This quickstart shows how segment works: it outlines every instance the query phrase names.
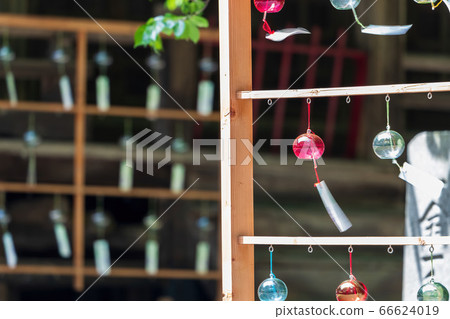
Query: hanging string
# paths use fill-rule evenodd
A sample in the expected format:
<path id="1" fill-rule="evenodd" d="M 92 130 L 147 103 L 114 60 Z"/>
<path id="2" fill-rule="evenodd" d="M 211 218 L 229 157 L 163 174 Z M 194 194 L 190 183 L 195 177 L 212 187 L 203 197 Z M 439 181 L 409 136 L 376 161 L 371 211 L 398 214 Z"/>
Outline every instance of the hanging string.
<path id="1" fill-rule="evenodd" d="M 353 249 L 351 245 L 348 250 L 349 254 L 349 265 L 350 273 L 350 277 L 353 277 L 352 268 L 352 257 Z"/>
<path id="2" fill-rule="evenodd" d="M 310 125 L 311 109 L 311 99 L 309 98 L 307 99 L 308 111 L 308 127 L 307 132 L 310 133 L 311 133 Z"/>
<path id="3" fill-rule="evenodd" d="M 388 94 L 385 99 L 386 101 L 386 108 L 387 120 L 387 124 L 386 129 L 389 130 L 390 130 L 390 126 L 389 111 L 389 107 L 390 97 Z"/>
<path id="4" fill-rule="evenodd" d="M 272 244 L 269 248 L 270 258 L 270 276 L 271 278 L 275 278 L 275 275 L 273 273 L 273 249 L 274 251 Z"/>
<path id="5" fill-rule="evenodd" d="M 317 183 L 320 183 L 320 180 L 317 169 L 317 162 L 315 158 L 313 158 L 314 168 L 315 173 L 316 177 Z"/>
<path id="6" fill-rule="evenodd" d="M 433 256 L 434 248 L 432 244 L 429 249 L 430 253 L 431 270 L 431 280 L 434 280 L 434 273 Z"/>
<path id="7" fill-rule="evenodd" d="M 263 22 L 263 30 L 270 34 L 273 34 L 274 32 L 270 27 L 266 20 L 267 12 L 264 12 L 264 15 L 262 20 Z"/>

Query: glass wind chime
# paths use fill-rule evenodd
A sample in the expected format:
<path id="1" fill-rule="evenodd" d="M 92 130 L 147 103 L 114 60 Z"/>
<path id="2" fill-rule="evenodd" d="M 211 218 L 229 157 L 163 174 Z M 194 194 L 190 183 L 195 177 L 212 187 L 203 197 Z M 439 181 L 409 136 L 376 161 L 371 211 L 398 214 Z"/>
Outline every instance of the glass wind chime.
<path id="1" fill-rule="evenodd" d="M 197 220 L 196 226 L 198 230 L 199 236 L 199 241 L 196 247 L 196 256 L 195 269 L 197 273 L 204 274 L 208 272 L 209 270 L 210 253 L 211 249 L 209 241 L 209 236 L 214 227 L 208 215 L 209 215 L 208 202 L 203 202 L 201 208 L 201 216 Z"/>
<path id="2" fill-rule="evenodd" d="M 58 34 L 56 49 L 53 52 L 51 57 L 53 62 L 57 64 L 58 71 L 60 79 L 59 80 L 59 86 L 63 108 L 66 110 L 72 110 L 74 103 L 71 86 L 70 79 L 67 74 L 66 67 L 70 60 L 69 54 L 67 52 L 64 48 L 64 37 L 62 33 Z"/>
<path id="3" fill-rule="evenodd" d="M 355 9 L 359 5 L 361 0 L 330 0 L 331 4 L 338 10 L 352 10 L 356 23 L 360 25 L 362 34 L 363 33 L 375 35 L 402 35 L 407 33 L 412 26 L 413 25 L 397 25 L 393 26 L 383 25 L 370 25 L 366 26 L 362 24 L 359 20 L 358 16 Z"/>
<path id="4" fill-rule="evenodd" d="M 124 120 L 124 134 L 121 138 L 119 142 L 123 155 L 122 159 L 120 163 L 119 178 L 119 189 L 124 192 L 132 190 L 133 185 L 133 173 L 134 171 L 132 166 L 127 164 L 127 141 L 132 138 L 132 119 L 128 118 Z"/>
<path id="5" fill-rule="evenodd" d="M 285 40 L 287 37 L 298 34 L 310 34 L 310 32 L 303 28 L 288 28 L 280 30 L 274 31 L 271 29 L 267 21 L 266 22 L 267 13 L 278 13 L 284 6 L 286 0 L 254 0 L 254 5 L 258 11 L 264 14 L 262 21 L 263 21 L 263 30 L 267 32 L 266 39 L 272 40 L 277 42 Z"/>
<path id="6" fill-rule="evenodd" d="M 143 223 L 148 231 L 147 232 L 147 239 L 145 247 L 145 270 L 148 274 L 153 275 L 157 273 L 159 269 L 159 242 L 158 235 L 163 226 L 162 222 L 159 219 L 157 212 L 157 200 L 148 200 L 148 212 L 146 217 L 144 218 Z"/>
<path id="7" fill-rule="evenodd" d="M 416 3 L 421 4 L 431 4 L 432 10 L 434 10 L 442 3 L 444 3 L 450 11 L 450 1 L 448 0 L 414 0 Z"/>
<path id="8" fill-rule="evenodd" d="M 336 292 L 336 297 L 337 301 L 366 301 L 368 297 L 368 292 L 366 286 L 361 282 L 357 280 L 352 271 L 352 258 L 353 248 L 350 246 L 348 250 L 349 254 L 349 279 L 344 281 L 337 287 Z"/>
<path id="9" fill-rule="evenodd" d="M 18 102 L 17 90 L 16 89 L 15 78 L 11 68 L 11 62 L 15 59 L 15 55 L 10 46 L 9 41 L 9 36 L 7 31 L 4 31 L 3 40 L 3 44 L 0 50 L 0 61 L 2 61 L 3 66 L 5 74 L 5 78 L 9 100 L 11 106 L 16 106 Z"/>
<path id="10" fill-rule="evenodd" d="M 175 162 L 172 166 L 171 170 L 171 174 L 170 187 L 171 191 L 175 193 L 180 193 L 184 190 L 185 186 L 186 172 L 186 167 L 183 163 L 179 162 Z M 180 123 L 175 123 L 175 137 L 172 143 L 172 148 L 173 152 L 177 154 L 181 154 L 185 153 L 190 149 L 184 138 L 184 126 Z"/>
<path id="11" fill-rule="evenodd" d="M 110 250 L 109 243 L 106 239 L 106 232 L 107 228 L 111 225 L 111 220 L 106 214 L 104 210 L 104 198 L 98 196 L 97 201 L 97 205 L 95 213 L 91 217 L 92 222 L 95 227 L 97 235 L 97 239 L 93 242 L 95 266 L 97 273 L 101 275 L 109 275 L 111 263 L 110 258 Z"/>
<path id="12" fill-rule="evenodd" d="M 211 114 L 213 110 L 214 102 L 214 97 L 215 85 L 211 78 L 213 73 L 217 71 L 218 67 L 217 63 L 210 57 L 205 57 L 200 60 L 199 65 L 202 75 L 202 80 L 198 83 L 197 106 L 197 111 L 200 115 L 207 116 Z"/>
<path id="13" fill-rule="evenodd" d="M 402 136 L 398 132 L 391 130 L 390 121 L 390 98 L 388 94 L 385 99 L 386 103 L 386 130 L 383 131 L 377 134 L 374 139 L 372 145 L 374 153 L 381 159 L 388 159 L 401 168 L 397 162 L 397 158 L 401 156 L 405 149 L 405 142 Z"/>
<path id="14" fill-rule="evenodd" d="M 261 301 L 285 301 L 288 295 L 288 289 L 285 283 L 281 280 L 276 277 L 273 272 L 273 250 L 274 252 L 273 246 L 269 246 L 270 262 L 270 269 L 269 278 L 265 279 L 258 287 L 258 296 Z"/>
<path id="15" fill-rule="evenodd" d="M 49 215 L 50 219 L 53 223 L 54 232 L 57 244 L 58 250 L 59 255 L 63 258 L 69 258 L 72 254 L 70 242 L 66 225 L 68 221 L 67 214 L 63 212 L 62 205 L 62 198 L 59 194 L 54 196 L 54 208 L 50 211 Z"/>
<path id="16" fill-rule="evenodd" d="M 100 111 L 107 111 L 110 107 L 110 82 L 109 78 L 107 74 L 107 68 L 113 63 L 113 59 L 108 53 L 106 49 L 106 43 L 102 43 L 100 51 L 95 55 L 94 59 L 99 68 L 99 75 L 96 80 L 96 98 L 97 106 Z"/>
<path id="17" fill-rule="evenodd" d="M 29 184 L 36 184 L 37 180 L 36 147 L 41 143 L 41 139 L 36 132 L 35 127 L 35 114 L 30 112 L 28 119 L 28 129 L 24 134 L 23 138 L 27 151 L 28 159 L 27 182 Z"/>
<path id="18" fill-rule="evenodd" d="M 310 127 L 311 107 L 311 99 L 307 98 L 308 112 L 308 128 L 306 133 L 300 135 L 294 140 L 293 147 L 294 154 L 301 160 L 312 160 L 317 181 L 315 185 L 327 211 L 332 220 L 340 232 L 343 232 L 349 229 L 352 225 L 347 217 L 335 200 L 324 181 L 320 181 L 317 170 L 317 162 L 322 156 L 325 150 L 325 146 L 323 140 L 312 131 Z"/>
<path id="19" fill-rule="evenodd" d="M 16 268 L 18 259 L 16 252 L 14 243 L 12 235 L 8 228 L 8 226 L 11 221 L 10 215 L 6 211 L 6 195 L 3 191 L 0 194 L 0 224 L 2 232 L 2 238 L 7 266 L 10 268 Z"/>
<path id="20" fill-rule="evenodd" d="M 417 293 L 417 297 L 418 301 L 449 301 L 449 293 L 445 286 L 438 282 L 435 282 L 434 278 L 434 274 L 433 257 L 434 247 L 431 245 L 429 249 L 430 253 L 430 261 L 431 267 L 430 278 L 429 282 L 420 287 Z"/>
<path id="21" fill-rule="evenodd" d="M 161 88 L 155 83 L 150 83 L 147 89 L 146 106 L 147 111 L 151 112 L 159 109 L 161 104 Z M 154 54 L 149 56 L 146 63 L 150 70 L 150 72 L 155 81 L 159 83 L 161 82 L 161 71 L 167 66 L 164 60 L 160 55 Z"/>

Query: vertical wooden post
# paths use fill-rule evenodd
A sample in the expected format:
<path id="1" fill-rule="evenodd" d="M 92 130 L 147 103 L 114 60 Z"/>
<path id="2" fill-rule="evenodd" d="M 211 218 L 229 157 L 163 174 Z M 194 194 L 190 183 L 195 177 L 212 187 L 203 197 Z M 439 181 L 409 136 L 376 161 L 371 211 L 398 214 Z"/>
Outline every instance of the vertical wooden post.
<path id="1" fill-rule="evenodd" d="M 221 130 L 222 151 L 221 172 L 221 210 L 222 232 L 222 277 L 223 300 L 254 300 L 254 253 L 252 245 L 239 245 L 238 236 L 245 234 L 253 235 L 253 170 L 252 161 L 247 165 L 241 165 L 248 156 L 252 158 L 252 153 L 242 144 L 242 139 L 252 140 L 252 100 L 237 100 L 236 92 L 240 90 L 248 90 L 252 88 L 251 19 L 251 0 L 219 0 L 220 56 Z"/>
<path id="2" fill-rule="evenodd" d="M 84 231 L 85 215 L 84 211 L 85 207 L 84 189 L 85 177 L 85 161 L 84 150 L 86 122 L 85 114 L 86 98 L 87 68 L 87 55 L 88 45 L 86 32 L 80 31 L 77 35 L 77 49 L 76 72 L 76 83 L 75 87 L 76 97 L 76 108 L 74 122 L 74 140 L 75 148 L 74 155 L 74 177 L 75 191 L 73 213 L 73 260 L 75 273 L 74 282 L 74 288 L 78 291 L 82 291 L 84 287 Z"/>

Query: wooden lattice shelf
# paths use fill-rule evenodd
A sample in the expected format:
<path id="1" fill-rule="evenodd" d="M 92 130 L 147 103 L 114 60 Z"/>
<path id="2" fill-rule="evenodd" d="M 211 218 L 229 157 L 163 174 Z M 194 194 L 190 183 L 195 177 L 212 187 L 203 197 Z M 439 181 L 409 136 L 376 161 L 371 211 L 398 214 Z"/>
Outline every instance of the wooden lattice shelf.
<path id="1" fill-rule="evenodd" d="M 0 100 L 0 110 L 14 112 L 35 112 L 72 115 L 74 122 L 74 137 L 73 144 L 66 142 L 61 150 L 54 149 L 49 156 L 56 156 L 60 155 L 73 157 L 73 184 L 44 184 L 30 185 L 22 183 L 0 182 L 0 191 L 20 193 L 55 194 L 73 195 L 73 258 L 71 266 L 19 265 L 14 270 L 0 264 L 0 273 L 7 274 L 58 275 L 74 276 L 74 288 L 81 292 L 85 286 L 85 277 L 94 277 L 98 275 L 94 268 L 85 266 L 85 196 L 100 196 L 144 198 L 177 199 L 181 193 L 175 193 L 168 189 L 158 188 L 134 188 L 126 193 L 115 187 L 86 185 L 85 179 L 86 173 L 86 121 L 89 116 L 104 116 L 175 120 L 185 121 L 189 120 L 219 122 L 220 118 L 219 112 L 214 112 L 207 116 L 200 115 L 195 110 L 186 110 L 189 114 L 180 109 L 167 109 L 163 108 L 150 112 L 143 107 L 113 106 L 106 112 L 99 111 L 96 106 L 87 104 L 88 56 L 88 41 L 98 41 L 98 35 L 106 32 L 125 45 L 132 45 L 133 35 L 141 23 L 121 21 L 98 21 L 104 29 L 100 28 L 96 23 L 89 19 L 78 19 L 62 17 L 44 17 L 24 15 L 0 14 L 0 27 L 9 29 L 11 36 L 33 38 L 52 38 L 58 31 L 74 35 L 76 43 L 74 70 L 75 80 L 73 84 L 75 105 L 72 110 L 64 110 L 61 103 L 34 101 L 20 101 L 14 108 L 5 100 Z M 152 277 L 142 269 L 113 267 L 111 276 L 131 278 L 163 278 L 220 280 L 220 271 L 211 271 L 205 274 L 198 274 L 194 270 L 162 269 Z M 220 193 L 216 191 L 190 190 L 183 196 L 183 200 L 197 200 L 220 201 Z M 218 43 L 218 29 L 201 30 L 201 42 Z M 13 143 L 15 151 L 22 147 L 17 143 Z M 11 142 L 5 142 L 3 146 L 7 149 Z M 114 155 L 121 150 L 114 149 Z"/>

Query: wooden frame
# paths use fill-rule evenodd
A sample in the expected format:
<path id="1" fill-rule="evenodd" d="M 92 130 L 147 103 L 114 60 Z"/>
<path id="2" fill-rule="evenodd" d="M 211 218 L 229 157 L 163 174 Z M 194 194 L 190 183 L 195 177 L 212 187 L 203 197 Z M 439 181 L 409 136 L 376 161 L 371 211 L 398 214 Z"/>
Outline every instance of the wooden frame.
<path id="1" fill-rule="evenodd" d="M 450 91 L 450 82 L 372 86 L 359 87 L 292 90 L 251 91 L 252 82 L 251 21 L 251 0 L 219 0 L 220 65 L 222 161 L 221 165 L 222 223 L 222 266 L 223 300 L 254 300 L 254 275 L 253 244 L 282 244 L 297 245 L 299 241 L 298 237 L 278 239 L 274 237 L 253 237 L 253 165 L 241 165 L 243 159 L 250 155 L 250 164 L 252 157 L 239 141 L 244 138 L 252 142 L 252 99 L 301 98 L 365 95 L 403 94 L 410 93 L 428 93 Z M 383 240 L 367 238 L 353 239 L 355 244 L 381 244 L 385 245 L 406 244 L 424 245 L 419 238 L 404 238 L 398 239 L 388 238 Z M 301 244 L 313 244 L 314 240 L 318 243 L 330 244 L 331 239 L 303 239 Z M 450 236 L 437 239 L 426 239 L 425 243 L 443 243 L 450 244 Z M 351 239 L 338 240 L 342 245 L 353 244 Z M 236 140 L 236 149 L 230 148 L 231 140 Z"/>

